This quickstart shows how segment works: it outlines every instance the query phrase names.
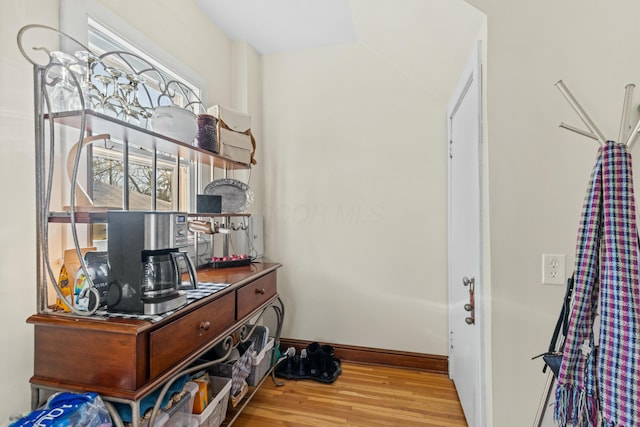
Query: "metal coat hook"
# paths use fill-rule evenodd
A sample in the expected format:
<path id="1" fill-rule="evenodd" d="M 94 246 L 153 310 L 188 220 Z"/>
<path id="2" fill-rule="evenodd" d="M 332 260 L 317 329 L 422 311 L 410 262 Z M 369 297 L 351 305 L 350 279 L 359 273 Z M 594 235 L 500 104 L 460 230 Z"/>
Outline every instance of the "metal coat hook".
<path id="1" fill-rule="evenodd" d="M 630 128 L 629 124 L 630 116 L 629 118 L 631 104 L 633 93 L 635 86 L 634 84 L 628 84 L 625 88 L 625 95 L 624 99 L 620 125 L 619 136 L 618 140 L 621 144 L 623 141 L 627 141 L 626 145 L 628 145 L 629 132 Z"/>
<path id="2" fill-rule="evenodd" d="M 638 135 L 640 132 L 640 119 L 639 119 L 631 132 L 628 136 L 626 140 L 626 144 L 629 152 L 637 140 L 638 139 Z"/>
<path id="3" fill-rule="evenodd" d="M 597 139 L 600 143 L 602 145 L 606 144 L 607 140 L 604 135 L 589 116 L 576 99 L 566 86 L 562 80 L 559 80 L 555 85 L 561 92 L 572 107 L 589 130 L 589 132 L 562 123 L 561 127 L 568 129 L 593 139 Z"/>
<path id="4" fill-rule="evenodd" d="M 560 127 L 577 133 L 587 137 L 595 140 L 598 141 L 598 137 L 592 133 L 583 130 L 565 123 L 561 122 L 559 126 Z"/>
<path id="5" fill-rule="evenodd" d="M 560 123 L 560 127 L 598 141 L 602 145 L 606 144 L 607 139 L 599 129 L 566 86 L 561 79 L 555 85 L 567 100 L 587 127 L 588 131 L 569 125 L 564 122 Z M 625 146 L 628 152 L 637 140 L 640 133 L 640 120 L 638 120 L 633 128 L 630 124 L 631 103 L 635 86 L 634 84 L 627 84 L 625 87 L 625 93 L 622 111 L 618 138 L 617 142 Z"/>

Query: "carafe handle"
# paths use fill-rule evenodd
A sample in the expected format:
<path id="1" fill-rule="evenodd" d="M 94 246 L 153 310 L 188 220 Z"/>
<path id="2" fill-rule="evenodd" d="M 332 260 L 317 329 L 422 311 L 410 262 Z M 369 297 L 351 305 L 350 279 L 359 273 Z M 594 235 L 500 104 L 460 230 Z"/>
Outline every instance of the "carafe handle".
<path id="1" fill-rule="evenodd" d="M 186 287 L 181 284 L 179 286 L 180 289 L 197 289 L 197 278 L 194 266 L 187 252 L 178 251 L 180 252 L 172 252 L 171 255 L 174 260 L 174 263 L 178 272 L 178 277 L 181 278 L 180 270 L 178 266 L 178 259 L 182 257 L 185 261 L 190 279 L 190 286 Z"/>

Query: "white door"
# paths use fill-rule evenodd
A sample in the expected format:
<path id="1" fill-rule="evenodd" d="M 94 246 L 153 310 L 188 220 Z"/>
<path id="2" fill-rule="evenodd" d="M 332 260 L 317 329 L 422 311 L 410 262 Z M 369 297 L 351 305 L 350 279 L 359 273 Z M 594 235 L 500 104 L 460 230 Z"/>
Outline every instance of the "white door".
<path id="1" fill-rule="evenodd" d="M 449 104 L 447 119 L 449 144 L 448 161 L 448 246 L 449 328 L 450 338 L 449 361 L 449 371 L 459 396 L 469 427 L 483 427 L 485 423 L 482 337 L 483 319 L 482 312 L 483 294 L 481 267 L 481 182 L 482 120 L 480 43 L 472 53 Z"/>

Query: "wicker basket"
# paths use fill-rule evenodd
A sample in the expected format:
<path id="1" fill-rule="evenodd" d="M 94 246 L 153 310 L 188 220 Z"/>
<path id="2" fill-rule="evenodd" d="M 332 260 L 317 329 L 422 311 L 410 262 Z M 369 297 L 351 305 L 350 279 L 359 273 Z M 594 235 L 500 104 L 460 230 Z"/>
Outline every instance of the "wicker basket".
<path id="1" fill-rule="evenodd" d="M 215 395 L 201 414 L 193 414 L 192 416 L 198 421 L 198 425 L 202 427 L 219 427 L 225 419 L 227 411 L 231 386 L 231 380 L 228 378 L 210 376 L 210 385 L 212 388 Z"/>

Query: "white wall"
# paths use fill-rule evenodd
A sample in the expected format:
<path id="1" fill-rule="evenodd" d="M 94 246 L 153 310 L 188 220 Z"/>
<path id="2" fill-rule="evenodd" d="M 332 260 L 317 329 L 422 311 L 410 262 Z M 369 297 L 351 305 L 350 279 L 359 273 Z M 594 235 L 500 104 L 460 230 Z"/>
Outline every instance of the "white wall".
<path id="1" fill-rule="evenodd" d="M 232 99 L 230 104 L 225 104 L 237 110 L 249 113 L 251 117 L 252 133 L 257 142 L 257 148 L 255 154 L 256 165 L 249 171 L 238 171 L 233 174 L 233 178 L 239 179 L 250 184 L 250 188 L 254 192 L 255 198 L 253 204 L 249 207 L 248 211 L 258 218 L 262 213 L 264 202 L 264 169 L 263 122 L 262 110 L 263 102 L 262 79 L 262 57 L 249 43 L 242 41 L 233 41 L 232 46 L 232 62 L 231 69 L 233 70 L 231 78 L 232 88 Z M 222 103 L 221 100 L 214 103 Z"/>
<path id="2" fill-rule="evenodd" d="M 3 208 L 0 212 L 0 233 L 2 244 L 0 248 L 0 322 L 2 329 L 0 336 L 0 424 L 14 411 L 28 409 L 30 398 L 29 378 L 33 371 L 33 339 L 32 328 L 25 321 L 36 309 L 35 285 L 35 185 L 33 127 L 33 83 L 31 66 L 22 56 L 17 48 L 16 35 L 23 25 L 35 23 L 57 26 L 58 18 L 58 2 L 47 0 L 8 0 L 0 2 L 0 130 L 0 179 L 3 183 Z"/>
<path id="3" fill-rule="evenodd" d="M 314 49 L 288 54 L 267 55 L 263 59 L 264 93 L 265 192 L 266 253 L 283 264 L 279 285 L 288 308 L 283 336 L 309 340 L 447 355 L 446 107 L 448 99 L 476 39 L 482 20 L 481 14 L 462 2 L 404 1 L 399 7 L 397 1 L 351 2 L 358 44 Z"/>
<path id="4" fill-rule="evenodd" d="M 444 122 L 441 104 L 410 80 L 398 78 L 398 72 L 361 45 L 321 49 L 290 55 L 275 55 L 264 58 L 265 91 L 266 195 L 265 213 L 267 254 L 284 263 L 280 284 L 288 306 L 284 335 L 288 337 L 365 346 L 446 354 L 446 253 L 441 243 L 446 241 L 446 210 Z"/>
<path id="5" fill-rule="evenodd" d="M 492 331 L 494 426 L 532 425 L 543 390 L 542 361 L 529 359 L 546 349 L 561 305 L 563 287 L 540 285 L 541 253 L 566 253 L 568 271 L 572 271 L 577 228 L 581 207 L 597 148 L 596 142 L 558 128 L 561 121 L 585 128 L 553 84 L 562 78 L 609 138 L 617 139 L 625 84 L 640 82 L 640 58 L 636 55 L 640 31 L 637 21 L 640 5 L 637 1 L 601 2 L 595 0 L 529 1 L 469 0 L 488 16 L 488 70 L 487 105 L 491 233 Z M 638 118 L 635 108 L 640 98 L 635 96 L 633 117 Z"/>

